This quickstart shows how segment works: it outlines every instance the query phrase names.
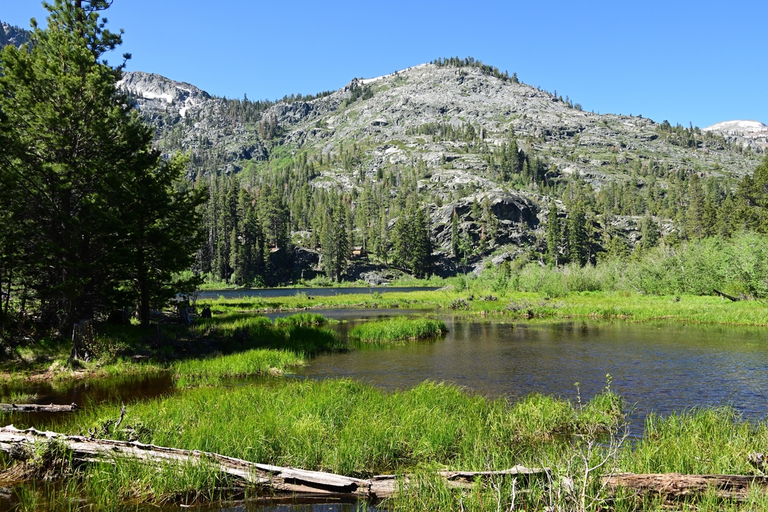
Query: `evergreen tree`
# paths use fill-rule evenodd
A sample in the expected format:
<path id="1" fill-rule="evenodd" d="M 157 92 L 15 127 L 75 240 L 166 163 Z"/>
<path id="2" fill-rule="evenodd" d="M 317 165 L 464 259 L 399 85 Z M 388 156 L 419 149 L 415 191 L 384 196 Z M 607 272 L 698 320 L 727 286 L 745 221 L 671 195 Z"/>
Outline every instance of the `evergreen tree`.
<path id="1" fill-rule="evenodd" d="M 661 237 L 660 228 L 651 215 L 648 213 L 643 218 L 641 222 L 641 237 L 640 246 L 645 250 L 655 247 L 658 243 Z"/>
<path id="2" fill-rule="evenodd" d="M 589 235 L 587 229 L 587 222 L 583 204 L 579 201 L 574 204 L 568 216 L 568 240 L 570 260 L 578 263 L 582 266 L 586 265 L 589 261 L 590 244 Z"/>
<path id="3" fill-rule="evenodd" d="M 557 208 L 553 200 L 550 204 L 549 212 L 547 220 L 547 257 L 548 261 L 551 265 L 558 266 L 560 262 L 560 252 L 562 236 L 562 229 Z"/>
<path id="4" fill-rule="evenodd" d="M 451 247 L 452 253 L 455 258 L 459 258 L 459 248 L 460 242 L 459 223 L 458 215 L 454 208 L 451 223 Z"/>
<path id="5" fill-rule="evenodd" d="M 23 259 L 24 280 L 38 303 L 44 324 L 67 329 L 77 320 L 91 317 L 128 299 L 140 303 L 142 323 L 147 324 L 151 299 L 166 295 L 171 272 L 188 267 L 191 257 L 189 244 L 181 247 L 170 238 L 182 233 L 181 244 L 195 243 L 198 221 L 194 209 L 204 198 L 202 192 L 176 191 L 173 184 L 183 170 L 183 160 L 165 161 L 151 147 L 153 132 L 142 123 L 128 98 L 115 89 L 123 66 L 111 67 L 101 57 L 121 44 L 121 36 L 108 31 L 100 13 L 110 5 L 106 0 L 56 0 L 53 5 L 44 4 L 50 12 L 47 29 L 42 30 L 34 23 L 31 44 L 20 50 L 7 45 L 0 55 L 2 70 L 0 77 L 0 161 L 0 217 L 8 221 L 2 233 L 25 233 L 23 245 L 4 237 L 3 255 L 12 250 Z M 180 251 L 170 259 L 166 246 Z"/>

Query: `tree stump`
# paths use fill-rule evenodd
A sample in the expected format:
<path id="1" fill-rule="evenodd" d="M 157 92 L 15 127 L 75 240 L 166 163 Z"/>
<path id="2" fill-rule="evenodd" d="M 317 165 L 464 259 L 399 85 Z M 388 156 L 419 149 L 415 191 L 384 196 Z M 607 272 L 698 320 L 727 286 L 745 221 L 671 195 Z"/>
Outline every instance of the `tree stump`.
<path id="1" fill-rule="evenodd" d="M 83 320 L 73 325 L 72 341 L 73 347 L 69 357 L 69 361 L 82 361 L 87 362 L 92 360 L 98 356 L 95 349 L 92 320 Z"/>

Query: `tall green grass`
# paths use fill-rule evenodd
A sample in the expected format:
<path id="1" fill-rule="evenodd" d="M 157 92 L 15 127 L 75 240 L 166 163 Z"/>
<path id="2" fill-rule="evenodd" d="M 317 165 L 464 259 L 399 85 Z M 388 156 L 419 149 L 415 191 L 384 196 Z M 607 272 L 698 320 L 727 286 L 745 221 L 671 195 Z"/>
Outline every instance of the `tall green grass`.
<path id="1" fill-rule="evenodd" d="M 287 368 L 303 365 L 305 361 L 302 355 L 289 351 L 266 349 L 257 349 L 240 353 L 203 359 L 197 359 L 180 361 L 174 364 L 172 369 L 177 387 L 186 387 L 218 384 L 222 379 L 229 378 L 282 374 Z"/>
<path id="2" fill-rule="evenodd" d="M 444 322 L 437 320 L 422 318 L 395 317 L 387 320 L 367 322 L 354 327 L 349 333 L 350 337 L 355 338 L 367 343 L 382 343 L 433 338 L 447 332 L 447 328 Z"/>
<path id="3" fill-rule="evenodd" d="M 210 451 L 259 462 L 336 472 L 356 476 L 402 471 L 424 464 L 439 464 L 458 469 L 478 470 L 518 463 L 541 464 L 545 443 L 583 428 L 582 411 L 565 401 L 539 395 L 511 405 L 502 399 L 491 400 L 470 394 L 453 385 L 426 382 L 408 391 L 388 393 L 366 384 L 345 380 L 284 382 L 269 386 L 234 387 L 223 393 L 218 388 L 196 388 L 175 396 L 130 406 L 123 422 L 128 425 L 138 423 L 144 426 L 142 441 L 167 446 Z M 119 415 L 119 406 L 106 406 L 85 411 L 65 428 L 70 432 L 83 432 Z M 599 425 L 609 428 L 613 421 L 597 420 Z"/>
<path id="4" fill-rule="evenodd" d="M 258 348 L 267 348 L 291 351 L 297 354 L 302 354 L 306 357 L 311 357 L 321 353 L 345 350 L 346 346 L 336 335 L 334 331 L 325 328 L 315 327 L 322 317 L 318 315 L 296 315 L 275 325 L 268 317 L 239 312 L 222 314 L 195 324 L 192 329 L 197 336 L 223 338 L 226 342 L 223 349 L 232 352 Z"/>
<path id="5" fill-rule="evenodd" d="M 328 319 L 322 315 L 317 313 L 298 313 L 292 315 L 276 318 L 274 322 L 276 326 L 319 326 L 329 323 Z"/>
<path id="6" fill-rule="evenodd" d="M 564 510 L 598 510 L 607 506 L 616 511 L 665 510 L 667 503 L 656 497 L 639 498 L 627 492 L 609 497 L 601 487 L 600 478 L 612 471 L 744 474 L 751 474 L 746 455 L 752 451 L 764 452 L 768 441 L 768 423 L 744 422 L 729 409 L 695 410 L 663 418 L 649 416 L 644 437 L 631 445 L 615 435 L 623 417 L 621 399 L 608 388 L 584 404 L 534 394 L 512 405 L 502 398 L 492 400 L 467 393 L 457 386 L 427 382 L 406 391 L 384 392 L 369 385 L 348 380 L 284 381 L 268 387 L 198 388 L 129 407 L 122 426 L 140 434 L 140 441 L 166 446 L 211 451 L 253 461 L 364 477 L 382 473 L 412 473 L 420 484 L 382 505 L 390 510 L 539 510 L 549 507 Z M 90 502 L 112 507 L 127 500 L 157 503 L 217 499 L 228 480 L 204 464 L 182 468 L 159 468 L 126 461 L 86 467 L 81 490 Z M 487 485 L 477 484 L 470 489 L 456 489 L 434 475 L 435 469 L 499 470 L 518 465 L 552 468 L 551 479 L 495 478 Z M 79 434 L 119 417 L 119 406 L 98 406 L 72 418 L 64 430 Z M 701 510 L 738 510 L 737 506 L 711 494 L 690 498 L 685 506 Z M 764 510 L 768 497 L 758 492 L 749 498 L 747 510 Z M 112 430 L 110 437 L 128 436 L 124 430 Z M 36 498 L 30 495 L 27 503 L 33 504 Z"/>
<path id="7" fill-rule="evenodd" d="M 664 418 L 654 415 L 647 417 L 645 435 L 633 452 L 626 452 L 621 465 L 628 471 L 641 473 L 650 472 L 677 472 L 693 474 L 749 474 L 756 469 L 748 463 L 748 454 L 752 452 L 765 453 L 768 445 L 768 422 L 756 423 L 742 420 L 731 408 L 699 409 L 673 414 Z"/>

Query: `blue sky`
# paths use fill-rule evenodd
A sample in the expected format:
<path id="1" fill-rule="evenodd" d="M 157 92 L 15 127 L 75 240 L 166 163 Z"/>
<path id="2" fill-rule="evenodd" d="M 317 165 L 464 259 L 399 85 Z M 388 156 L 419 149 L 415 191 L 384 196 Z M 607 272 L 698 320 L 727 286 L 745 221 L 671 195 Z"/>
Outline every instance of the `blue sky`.
<path id="1" fill-rule="evenodd" d="M 123 51 L 134 54 L 127 69 L 153 72 L 194 85 L 219 96 L 275 99 L 291 93 L 312 93 L 340 88 L 354 77 L 375 77 L 441 57 L 470 56 L 518 75 L 523 82 L 566 96 L 592 112 L 642 115 L 658 121 L 705 126 L 730 119 L 754 119 L 768 124 L 766 41 L 765 21 L 768 17 L 768 3 L 763 0 L 736 0 L 729 2 L 673 0 L 621 1 L 483 1 L 316 1 L 270 2 L 247 0 L 116 0 L 106 14 L 111 29 L 125 29 Z M 28 28 L 31 16 L 42 22 L 47 14 L 38 0 L 1 0 L 0 20 Z"/>

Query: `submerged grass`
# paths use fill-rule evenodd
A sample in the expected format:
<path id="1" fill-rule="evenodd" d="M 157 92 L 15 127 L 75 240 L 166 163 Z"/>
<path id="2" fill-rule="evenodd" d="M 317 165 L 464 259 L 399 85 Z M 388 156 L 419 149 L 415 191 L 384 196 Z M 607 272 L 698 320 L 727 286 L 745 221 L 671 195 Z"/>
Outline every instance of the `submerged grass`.
<path id="1" fill-rule="evenodd" d="M 367 343 L 381 343 L 434 338 L 448 331 L 444 322 L 426 318 L 395 317 L 391 319 L 368 322 L 354 327 L 350 332 L 349 336 Z"/>

